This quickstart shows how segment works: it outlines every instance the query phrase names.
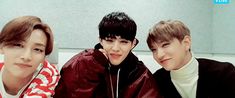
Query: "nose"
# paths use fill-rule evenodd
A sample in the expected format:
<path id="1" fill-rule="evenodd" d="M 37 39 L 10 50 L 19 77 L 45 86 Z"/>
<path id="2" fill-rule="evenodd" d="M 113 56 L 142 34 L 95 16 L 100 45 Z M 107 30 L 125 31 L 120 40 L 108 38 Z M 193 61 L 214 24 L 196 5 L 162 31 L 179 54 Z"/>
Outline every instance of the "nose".
<path id="1" fill-rule="evenodd" d="M 119 42 L 117 41 L 115 41 L 112 46 L 112 50 L 115 51 L 119 51 L 120 47 Z"/>
<path id="2" fill-rule="evenodd" d="M 163 58 L 165 54 L 164 50 L 160 48 L 159 48 L 157 52 L 157 57 L 159 60 L 163 59 Z"/>
<path id="3" fill-rule="evenodd" d="M 24 49 L 26 50 L 22 52 L 21 59 L 25 61 L 25 62 L 30 61 L 31 61 L 32 57 L 32 53 L 30 49 Z"/>

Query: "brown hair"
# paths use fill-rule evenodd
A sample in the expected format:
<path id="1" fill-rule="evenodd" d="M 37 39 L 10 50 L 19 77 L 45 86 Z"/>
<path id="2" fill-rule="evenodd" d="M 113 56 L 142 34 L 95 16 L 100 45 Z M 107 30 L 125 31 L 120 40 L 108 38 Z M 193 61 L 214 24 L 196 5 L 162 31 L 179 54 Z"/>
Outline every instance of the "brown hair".
<path id="1" fill-rule="evenodd" d="M 174 38 L 179 39 L 177 40 L 182 41 L 186 35 L 190 36 L 190 31 L 181 21 L 175 20 L 168 20 L 166 21 L 161 21 L 154 25 L 149 31 L 149 33 L 147 39 L 147 43 L 149 48 L 151 48 L 153 43 L 156 42 L 154 43 L 159 43 L 165 41 L 169 41 L 173 39 Z"/>
<path id="2" fill-rule="evenodd" d="M 42 23 L 41 19 L 35 16 L 23 16 L 14 19 L 7 23 L 3 28 L 0 34 L 0 44 L 4 45 L 4 46 L 8 45 L 12 45 L 12 44 L 20 42 L 24 40 L 31 35 L 32 31 L 36 29 L 39 29 L 43 31 L 46 35 L 47 39 L 47 43 L 45 53 L 45 55 L 47 55 L 51 53 L 53 49 L 53 36 L 52 32 L 50 28 L 47 24 L 43 23 Z"/>

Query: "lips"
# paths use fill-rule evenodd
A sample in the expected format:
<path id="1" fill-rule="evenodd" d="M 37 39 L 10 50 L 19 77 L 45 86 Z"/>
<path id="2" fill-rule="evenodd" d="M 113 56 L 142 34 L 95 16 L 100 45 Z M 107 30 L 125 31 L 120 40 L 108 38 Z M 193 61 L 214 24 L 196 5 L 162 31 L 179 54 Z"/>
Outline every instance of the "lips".
<path id="1" fill-rule="evenodd" d="M 110 54 L 111 58 L 116 59 L 117 59 L 122 55 L 116 54 Z"/>
<path id="2" fill-rule="evenodd" d="M 25 68 L 32 67 L 32 65 L 21 63 L 15 63 L 15 65 L 20 66 L 18 67 Z"/>
<path id="3" fill-rule="evenodd" d="M 159 63 L 163 63 L 162 64 L 167 62 L 167 61 L 171 59 L 164 59 L 159 61 L 161 62 Z"/>

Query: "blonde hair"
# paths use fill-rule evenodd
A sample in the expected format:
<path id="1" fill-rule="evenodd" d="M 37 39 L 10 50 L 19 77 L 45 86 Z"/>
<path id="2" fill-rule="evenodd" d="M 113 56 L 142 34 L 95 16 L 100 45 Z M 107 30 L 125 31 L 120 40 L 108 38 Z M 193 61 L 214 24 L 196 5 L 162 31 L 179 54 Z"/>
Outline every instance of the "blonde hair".
<path id="1" fill-rule="evenodd" d="M 174 38 L 179 39 L 177 40 L 182 41 L 186 35 L 190 36 L 190 31 L 181 21 L 175 20 L 168 20 L 166 21 L 161 21 L 154 25 L 149 31 L 148 35 L 147 40 L 146 39 L 149 48 L 151 48 L 153 43 L 159 43 L 165 41 L 169 41 L 173 39 Z"/>

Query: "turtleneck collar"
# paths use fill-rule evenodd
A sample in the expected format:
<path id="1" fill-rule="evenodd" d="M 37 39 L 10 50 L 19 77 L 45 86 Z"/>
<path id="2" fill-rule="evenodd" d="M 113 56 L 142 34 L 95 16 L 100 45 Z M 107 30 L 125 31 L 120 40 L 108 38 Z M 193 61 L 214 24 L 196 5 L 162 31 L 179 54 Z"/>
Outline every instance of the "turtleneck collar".
<path id="1" fill-rule="evenodd" d="M 181 68 L 177 70 L 173 70 L 170 72 L 171 78 L 176 80 L 180 79 L 184 79 L 192 77 L 196 75 L 198 75 L 198 62 L 194 56 L 193 57 L 193 52 L 192 54 L 191 52 L 192 56 L 189 62 Z"/>

